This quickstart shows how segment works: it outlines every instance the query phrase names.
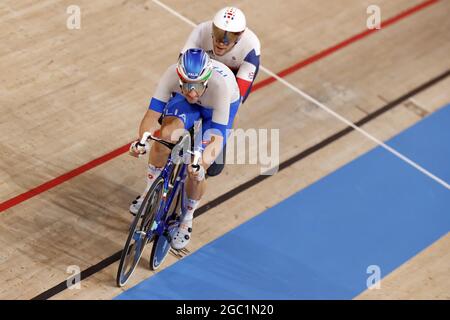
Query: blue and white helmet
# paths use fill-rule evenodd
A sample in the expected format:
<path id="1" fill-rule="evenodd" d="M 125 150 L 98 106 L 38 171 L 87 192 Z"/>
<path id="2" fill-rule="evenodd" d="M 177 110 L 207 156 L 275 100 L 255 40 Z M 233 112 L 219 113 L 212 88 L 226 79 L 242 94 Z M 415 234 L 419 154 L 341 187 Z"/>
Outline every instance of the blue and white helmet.
<path id="1" fill-rule="evenodd" d="M 206 83 L 212 74 L 212 63 L 207 53 L 203 49 L 197 48 L 189 49 L 181 55 L 178 61 L 177 69 L 177 73 L 181 81 L 193 83 L 198 82 Z"/>

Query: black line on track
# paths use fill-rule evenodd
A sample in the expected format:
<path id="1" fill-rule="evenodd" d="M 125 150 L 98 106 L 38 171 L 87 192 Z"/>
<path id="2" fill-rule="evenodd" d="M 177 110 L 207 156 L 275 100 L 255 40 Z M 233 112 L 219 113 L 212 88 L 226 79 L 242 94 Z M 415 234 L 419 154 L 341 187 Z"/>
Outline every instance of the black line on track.
<path id="1" fill-rule="evenodd" d="M 379 109 L 369 114 L 353 124 L 359 127 L 369 122 L 397 106 L 411 97 L 427 89 L 450 75 L 450 68 L 436 77 L 415 88 L 402 96 L 388 103 Z M 227 192 L 214 199 L 196 210 L 194 217 L 197 217 L 214 208 L 220 204 L 272 176 L 269 175 L 259 175 Z M 354 130 L 352 127 L 348 126 L 318 143 L 310 147 L 296 155 L 286 160 L 279 165 L 279 171 L 281 171 L 321 149 L 329 145 L 333 142 L 348 134 Z M 120 259 L 122 250 L 118 252 L 81 272 L 80 280 L 83 280 L 102 270 Z M 67 283 L 64 281 L 31 299 L 32 300 L 46 300 L 67 289 Z"/>

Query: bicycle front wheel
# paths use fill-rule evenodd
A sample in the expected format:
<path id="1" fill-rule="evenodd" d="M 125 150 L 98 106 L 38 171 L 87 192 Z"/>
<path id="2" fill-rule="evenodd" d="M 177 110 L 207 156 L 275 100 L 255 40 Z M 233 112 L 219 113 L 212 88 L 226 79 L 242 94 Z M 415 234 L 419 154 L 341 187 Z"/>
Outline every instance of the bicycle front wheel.
<path id="1" fill-rule="evenodd" d="M 134 271 L 141 257 L 146 244 L 150 240 L 147 236 L 147 232 L 152 226 L 159 210 L 161 210 L 162 197 L 164 180 L 161 176 L 155 181 L 145 197 L 143 202 L 131 225 L 126 243 L 122 252 L 117 275 L 116 282 L 119 287 L 124 286 Z"/>
<path id="2" fill-rule="evenodd" d="M 164 232 L 160 235 L 156 236 L 153 244 L 151 253 L 150 258 L 150 270 L 156 271 L 161 266 L 165 259 L 171 247 L 171 235 L 172 231 L 178 227 L 179 223 L 177 212 L 177 210 L 180 210 L 181 196 L 181 189 L 183 188 L 177 188 L 176 201 L 173 201 L 171 206 L 167 214 L 164 218 L 165 224 L 165 228 Z"/>

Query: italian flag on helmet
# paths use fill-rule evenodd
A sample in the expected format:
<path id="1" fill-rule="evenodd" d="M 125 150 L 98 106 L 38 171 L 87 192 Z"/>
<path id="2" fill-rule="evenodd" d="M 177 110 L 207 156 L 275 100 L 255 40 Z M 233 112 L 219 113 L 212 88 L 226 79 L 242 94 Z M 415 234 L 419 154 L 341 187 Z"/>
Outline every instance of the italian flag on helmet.
<path id="1" fill-rule="evenodd" d="M 197 48 L 188 49 L 188 50 L 180 56 L 177 67 L 177 73 L 180 79 L 184 82 L 205 82 L 211 77 L 212 73 L 212 64 L 210 59 L 207 53 L 203 49 Z"/>

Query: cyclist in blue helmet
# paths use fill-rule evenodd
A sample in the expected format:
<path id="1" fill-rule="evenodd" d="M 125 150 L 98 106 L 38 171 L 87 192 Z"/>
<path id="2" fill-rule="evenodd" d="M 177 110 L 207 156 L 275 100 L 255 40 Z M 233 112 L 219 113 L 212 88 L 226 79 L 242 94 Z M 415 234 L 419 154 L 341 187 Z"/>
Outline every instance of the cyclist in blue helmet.
<path id="1" fill-rule="evenodd" d="M 202 139 L 205 144 L 198 172 L 188 165 L 188 178 L 186 183 L 187 203 L 187 211 L 181 222 L 180 226 L 172 236 L 171 246 L 175 249 L 180 249 L 185 247 L 191 238 L 193 214 L 206 189 L 205 178 L 205 172 L 214 161 L 226 142 L 227 130 L 231 129 L 234 118 L 240 103 L 239 89 L 232 71 L 220 62 L 210 59 L 204 50 L 197 48 L 191 48 L 183 53 L 179 58 L 178 63 L 170 66 L 163 75 L 151 100 L 149 108 L 141 122 L 139 130 L 139 138 L 147 131 L 154 132 L 159 129 L 161 138 L 168 141 L 176 142 L 183 133 L 183 129 L 188 130 L 192 128 L 197 120 L 202 119 Z M 158 177 L 170 151 L 156 142 L 150 150 L 147 177 L 147 185 L 143 194 L 135 199 L 130 206 L 130 212 L 136 214 L 142 204 L 142 200 L 154 181 Z M 139 146 L 136 140 L 130 147 L 130 152 L 137 155 L 145 153 L 145 148 Z M 162 114 L 163 118 L 161 127 L 157 121 Z"/>

